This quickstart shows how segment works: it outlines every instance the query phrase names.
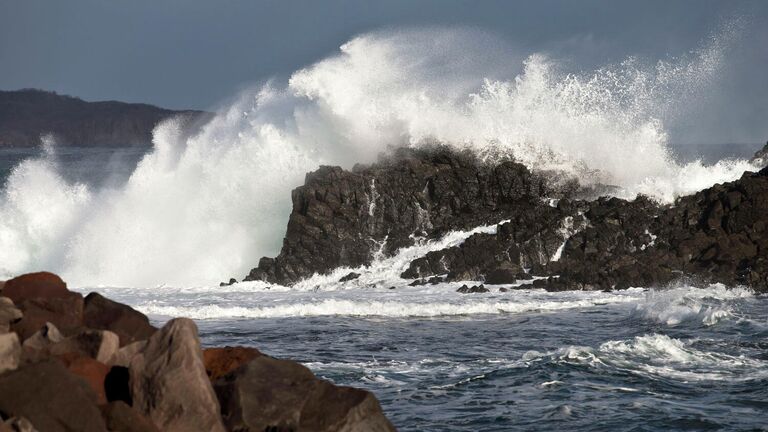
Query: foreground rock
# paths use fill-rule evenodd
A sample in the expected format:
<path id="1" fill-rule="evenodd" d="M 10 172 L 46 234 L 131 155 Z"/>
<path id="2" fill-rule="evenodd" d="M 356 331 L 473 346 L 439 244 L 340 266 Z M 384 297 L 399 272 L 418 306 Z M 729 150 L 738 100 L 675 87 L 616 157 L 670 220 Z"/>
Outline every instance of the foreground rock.
<path id="1" fill-rule="evenodd" d="M 555 290 L 574 289 L 593 290 L 620 289 L 632 286 L 660 286 L 685 276 L 698 284 L 717 282 L 750 286 L 759 292 L 768 291 L 768 167 L 757 173 L 746 172 L 738 181 L 713 186 L 693 195 L 679 198 L 673 205 L 661 205 L 643 196 L 631 201 L 615 198 L 579 199 L 608 188 L 579 189 L 575 184 L 532 173 L 521 165 L 507 161 L 492 167 L 465 155 L 439 148 L 428 151 L 401 150 L 376 165 L 346 171 L 328 166 L 307 175 L 306 184 L 293 192 L 293 208 L 281 253 L 275 258 L 263 258 L 246 278 L 288 284 L 316 273 L 327 273 L 339 266 L 355 267 L 369 264 L 377 253 L 387 255 L 412 242 L 414 237 L 437 238 L 448 231 L 501 223 L 493 230 L 472 235 L 460 245 L 434 251 L 414 260 L 400 276 L 417 284 L 440 275 L 442 281 L 474 280 L 492 284 L 508 284 L 538 276 L 532 286 Z M 767 157 L 765 148 L 754 156 L 756 164 Z"/>
<path id="2" fill-rule="evenodd" d="M 14 281 L 44 281 L 53 285 L 33 285 L 28 292 L 21 283 L 11 292 L 21 303 L 19 310 L 9 298 L 0 297 L 0 323 L 7 322 L 12 332 L 0 333 L 0 425 L 26 431 L 225 431 L 225 421 L 229 430 L 266 430 L 262 428 L 250 429 L 253 424 L 289 425 L 291 430 L 323 431 L 392 430 L 373 395 L 365 391 L 335 386 L 314 377 L 309 370 L 295 362 L 272 359 L 253 348 L 233 347 L 201 349 L 195 324 L 187 319 L 173 319 L 160 330 L 151 327 L 145 315 L 93 293 L 86 297 L 85 313 L 81 312 L 82 296 L 69 292 L 59 278 L 25 275 Z M 47 321 L 35 329 L 25 315 L 40 303 L 46 306 Z M 73 303 L 77 313 L 52 307 L 48 301 L 78 298 L 81 303 Z M 302 385 L 291 386 L 292 371 L 298 370 Z M 54 321 L 72 326 L 69 332 L 60 331 Z M 302 405 L 282 404 L 287 394 Z M 212 381 L 224 387 L 214 393 Z M 280 367 L 263 367 L 275 363 Z"/>
<path id="3" fill-rule="evenodd" d="M 157 333 L 150 338 L 145 349 L 131 360 L 129 370 L 131 392 L 134 406 L 142 412 L 146 413 L 161 430 L 170 432 L 179 431 L 225 431 L 219 415 L 219 404 L 206 373 L 196 327 L 190 319 L 173 319 Z"/>
<path id="4" fill-rule="evenodd" d="M 266 356 L 258 356 L 243 366 L 214 381 L 214 388 L 222 403 L 221 407 L 224 421 L 229 430 L 246 431 L 314 431 L 318 432 L 335 431 L 354 431 L 387 432 L 395 429 L 384 416 L 376 398 L 367 391 L 344 387 L 338 387 L 326 381 L 318 379 L 306 367 L 294 362 L 276 359 Z"/>
<path id="5" fill-rule="evenodd" d="M 73 375 L 58 361 L 52 359 L 28 365 L 18 370 L 0 375 L 0 411 L 7 416 L 22 417 L 28 419 L 37 430 L 48 432 L 67 432 L 72 431 L 95 432 L 105 432 L 107 429 L 97 405 L 97 396 L 85 381 Z"/>

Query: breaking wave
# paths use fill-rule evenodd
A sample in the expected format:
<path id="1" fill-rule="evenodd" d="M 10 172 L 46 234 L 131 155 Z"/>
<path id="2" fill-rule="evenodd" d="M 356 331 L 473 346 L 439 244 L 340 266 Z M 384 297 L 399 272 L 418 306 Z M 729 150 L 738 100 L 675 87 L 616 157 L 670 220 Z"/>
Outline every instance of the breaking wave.
<path id="1" fill-rule="evenodd" d="M 74 286 L 101 284 L 141 287 L 214 283 L 227 275 L 245 275 L 260 257 L 277 253 L 290 209 L 290 190 L 303 182 L 305 173 L 327 163 L 348 167 L 357 162 L 369 162 L 390 146 L 418 146 L 435 140 L 460 148 L 469 148 L 485 159 L 511 156 L 536 170 L 560 170 L 586 181 L 618 185 L 624 197 L 644 193 L 666 201 L 721 181 L 733 180 L 752 167 L 745 161 L 726 161 L 710 167 L 697 162 L 682 166 L 671 159 L 665 125 L 702 93 L 716 76 L 737 26 L 729 25 L 688 56 L 648 64 L 634 58 L 587 73 L 565 73 L 556 60 L 538 53 L 522 57 L 497 40 L 479 32 L 435 29 L 364 34 L 342 45 L 339 53 L 292 74 L 285 85 L 274 81 L 242 94 L 191 137 L 177 120 L 165 122 L 154 130 L 154 148 L 140 163 L 124 185 L 100 188 L 66 181 L 59 172 L 54 151 L 16 166 L 0 193 L 0 277 L 43 268 L 59 272 Z"/>

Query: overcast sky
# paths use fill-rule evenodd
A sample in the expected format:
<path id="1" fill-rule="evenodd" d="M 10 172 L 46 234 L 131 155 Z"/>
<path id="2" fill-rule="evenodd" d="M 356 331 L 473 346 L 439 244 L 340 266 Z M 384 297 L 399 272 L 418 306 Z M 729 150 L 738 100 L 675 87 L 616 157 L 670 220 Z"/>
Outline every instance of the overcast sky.
<path id="1" fill-rule="evenodd" d="M 634 55 L 652 59 L 681 55 L 695 48 L 727 18 L 736 14 L 750 18 L 742 40 L 728 55 L 728 68 L 712 91 L 711 106 L 701 107 L 698 119 L 672 133 L 677 142 L 763 142 L 768 135 L 768 1 L 658 0 L 619 1 L 615 0 L 457 1 L 443 0 L 371 1 L 111 0 L 0 0 L 0 89 L 43 88 L 92 100 L 112 99 L 151 103 L 166 107 L 208 109 L 242 89 L 271 77 L 281 77 L 337 51 L 339 46 L 354 35 L 384 28 L 417 27 L 430 25 L 472 27 L 488 31 L 527 53 L 542 51 L 567 60 L 574 69 L 587 69 Z"/>

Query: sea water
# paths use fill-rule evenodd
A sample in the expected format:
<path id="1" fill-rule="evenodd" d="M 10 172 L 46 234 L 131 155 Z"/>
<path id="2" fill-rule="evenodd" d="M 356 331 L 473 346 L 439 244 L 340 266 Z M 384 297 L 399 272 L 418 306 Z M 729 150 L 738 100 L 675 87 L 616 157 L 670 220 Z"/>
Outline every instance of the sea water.
<path id="1" fill-rule="evenodd" d="M 254 282 L 218 287 L 220 280 L 241 279 L 262 257 L 277 255 L 291 208 L 290 191 L 321 164 L 351 165 L 375 161 L 376 155 L 394 146 L 417 147 L 437 141 L 492 162 L 511 156 L 535 170 L 558 170 L 585 183 L 612 184 L 625 199 L 643 193 L 662 203 L 757 169 L 746 158 L 761 146 L 717 148 L 731 159 L 700 157 L 669 144 L 666 125 L 697 101 L 717 74 L 733 36 L 727 27 L 686 56 L 644 63 L 633 58 L 589 72 L 565 73 L 556 61 L 538 53 L 518 55 L 472 32 L 440 30 L 379 32 L 356 37 L 331 56 L 294 73 L 286 82 L 270 81 L 218 109 L 213 119 L 192 137 L 173 119 L 155 128 L 152 148 L 109 149 L 60 147 L 47 137 L 38 149 L 0 149 L 0 279 L 42 269 L 60 273 L 74 290 L 96 291 L 148 314 L 156 326 L 177 315 L 196 319 L 205 346 L 252 345 L 270 355 L 297 360 L 332 382 L 373 390 L 397 428 L 408 431 L 545 430 L 761 430 L 768 406 L 767 299 L 742 287 L 638 287 L 618 292 L 543 292 L 523 285 L 489 286 L 490 293 L 460 294 L 455 291 L 464 282 L 412 287 L 398 276 L 411 260 L 433 250 L 462 243 L 472 232 L 494 232 L 495 224 L 419 242 L 391 257 L 378 256 L 370 266 L 316 275 L 290 288 Z M 362 276 L 345 284 L 337 281 L 353 269 Z"/>

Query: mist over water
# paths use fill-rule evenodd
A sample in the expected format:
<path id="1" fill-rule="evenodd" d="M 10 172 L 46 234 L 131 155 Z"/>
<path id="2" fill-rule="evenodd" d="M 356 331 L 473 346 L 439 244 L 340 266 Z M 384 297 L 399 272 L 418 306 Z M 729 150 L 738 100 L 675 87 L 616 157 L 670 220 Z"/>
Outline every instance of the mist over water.
<path id="1" fill-rule="evenodd" d="M 139 162 L 126 181 L 96 185 L 66 178 L 58 167 L 55 147 L 16 165 L 0 192 L 0 277 L 45 268 L 59 273 L 74 286 L 97 285 L 141 287 L 207 285 L 231 276 L 240 278 L 264 256 L 278 253 L 290 208 L 290 190 L 302 184 L 306 173 L 325 163 L 349 167 L 356 162 L 373 162 L 378 154 L 394 146 L 419 146 L 436 140 L 455 147 L 471 149 L 488 161 L 510 156 L 536 170 L 560 170 L 585 182 L 618 185 L 624 198 L 643 193 L 665 202 L 716 183 L 732 180 L 753 167 L 743 160 L 722 161 L 710 167 L 696 161 L 682 165 L 671 158 L 666 128 L 716 80 L 726 51 L 738 33 L 736 24 L 729 24 L 691 53 L 680 58 L 646 62 L 633 58 L 589 72 L 567 73 L 556 60 L 539 53 L 522 55 L 491 36 L 476 31 L 437 29 L 370 33 L 351 39 L 335 54 L 293 74 L 285 84 L 274 81 L 240 95 L 197 133 L 189 137 L 178 121 L 166 121 L 154 130 L 154 148 Z"/>

